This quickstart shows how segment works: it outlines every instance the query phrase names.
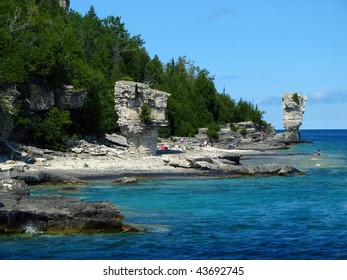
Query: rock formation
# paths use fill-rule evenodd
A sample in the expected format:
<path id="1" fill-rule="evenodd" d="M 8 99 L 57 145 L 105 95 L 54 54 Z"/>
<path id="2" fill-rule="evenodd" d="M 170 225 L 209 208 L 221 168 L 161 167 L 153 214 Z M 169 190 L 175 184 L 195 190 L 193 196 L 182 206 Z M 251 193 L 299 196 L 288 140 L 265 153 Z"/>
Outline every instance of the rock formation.
<path id="1" fill-rule="evenodd" d="M 11 134 L 14 127 L 14 122 L 13 117 L 15 113 L 14 104 L 15 100 L 20 96 L 20 93 L 17 91 L 16 86 L 13 86 L 0 90 L 0 120 L 1 118 L 0 127 L 0 141 L 1 139 L 5 140 L 8 139 Z"/>
<path id="2" fill-rule="evenodd" d="M 66 10 L 67 12 L 69 11 L 70 1 L 71 0 L 59 0 L 59 2 L 60 6 Z"/>
<path id="3" fill-rule="evenodd" d="M 158 134 L 158 128 L 166 125 L 165 114 L 165 110 L 167 106 L 168 93 L 152 89 L 147 84 L 125 81 L 118 81 L 115 85 L 115 106 L 118 116 L 118 123 L 121 129 L 121 133 L 128 139 L 128 152 L 135 155 L 155 155 L 156 151 Z M 141 120 L 141 113 L 145 105 L 149 110 L 149 115 L 150 121 L 148 122 Z"/>
<path id="4" fill-rule="evenodd" d="M 242 122 L 234 123 L 234 128 L 232 131 L 230 124 L 220 125 L 221 128 L 218 134 L 218 144 L 225 147 L 230 143 L 234 145 L 243 146 L 246 144 L 254 144 L 259 142 L 263 142 L 268 139 L 274 136 L 275 132 L 274 128 L 271 124 L 261 125 L 251 121 Z M 203 136 L 207 138 L 207 135 Z"/>
<path id="5" fill-rule="evenodd" d="M 182 168 L 203 170 L 221 175 L 228 176 L 289 176 L 302 174 L 302 172 L 291 165 L 285 164 L 273 164 L 251 165 L 240 165 L 240 157 L 242 156 L 228 153 L 203 153 L 196 151 L 194 152 L 179 154 L 163 155 L 164 162 L 168 165 Z"/>
<path id="6" fill-rule="evenodd" d="M 284 94 L 282 97 L 282 108 L 284 113 L 283 118 L 283 123 L 285 130 L 285 132 L 283 136 L 283 140 L 287 142 L 295 143 L 300 142 L 300 133 L 299 129 L 302 123 L 303 115 L 305 111 L 305 104 L 307 100 L 306 96 L 297 93 L 292 94 Z"/>
<path id="7" fill-rule="evenodd" d="M 25 94 L 20 93 L 15 85 L 0 88 L 0 141 L 10 139 L 13 132 L 14 126 L 14 116 L 16 112 L 14 104 L 19 100 L 26 102 L 27 106 L 32 113 L 40 112 L 48 110 L 55 106 L 57 108 L 70 110 L 80 108 L 82 107 L 87 98 L 88 92 L 84 90 L 76 90 L 72 85 L 65 85 L 60 88 L 54 90 L 36 86 L 37 85 L 32 85 L 28 94 L 28 98 L 24 98 Z"/>
<path id="8" fill-rule="evenodd" d="M 23 181 L 9 179 L 4 180 L 0 180 L 0 234 L 7 234 L 31 232 L 70 233 L 87 233 L 110 232 L 135 231 L 140 231 L 132 226 L 122 224 L 124 217 L 120 212 L 117 207 L 108 201 L 94 202 L 84 202 L 77 198 L 54 195 L 46 195 L 31 197 L 27 186 Z"/>
<path id="9" fill-rule="evenodd" d="M 41 111 L 48 110 L 55 106 L 61 109 L 74 109 L 82 107 L 88 95 L 87 91 L 83 90 L 75 90 L 73 86 L 69 85 L 64 85 L 63 89 L 58 89 L 54 91 L 53 90 L 49 90 L 42 88 L 37 88 L 31 91 L 29 102 L 30 110 L 37 112 L 37 111 Z"/>

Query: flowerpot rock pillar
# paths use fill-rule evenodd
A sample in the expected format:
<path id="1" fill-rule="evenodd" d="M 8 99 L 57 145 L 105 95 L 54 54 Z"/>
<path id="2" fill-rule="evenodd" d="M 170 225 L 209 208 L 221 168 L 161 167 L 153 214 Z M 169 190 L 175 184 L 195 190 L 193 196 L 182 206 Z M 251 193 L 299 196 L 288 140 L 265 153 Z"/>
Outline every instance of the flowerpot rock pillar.
<path id="1" fill-rule="evenodd" d="M 306 96 L 296 93 L 293 94 L 283 94 L 282 97 L 283 121 L 283 125 L 285 129 L 284 137 L 284 141 L 294 143 L 300 142 L 300 127 L 302 124 L 303 115 L 305 111 L 305 104 L 307 100 Z"/>
<path id="2" fill-rule="evenodd" d="M 170 94 L 162 91 L 151 89 L 149 85 L 141 83 L 125 81 L 117 81 L 115 85 L 115 108 L 118 115 L 118 123 L 120 127 L 122 135 L 126 137 L 128 142 L 128 152 L 136 156 L 148 156 L 156 154 L 158 131 L 159 128 L 167 125 L 167 122 L 165 118 L 165 110 L 167 106 L 167 100 Z M 144 108 L 147 108 L 148 116 L 148 120 L 144 121 L 140 114 Z"/>

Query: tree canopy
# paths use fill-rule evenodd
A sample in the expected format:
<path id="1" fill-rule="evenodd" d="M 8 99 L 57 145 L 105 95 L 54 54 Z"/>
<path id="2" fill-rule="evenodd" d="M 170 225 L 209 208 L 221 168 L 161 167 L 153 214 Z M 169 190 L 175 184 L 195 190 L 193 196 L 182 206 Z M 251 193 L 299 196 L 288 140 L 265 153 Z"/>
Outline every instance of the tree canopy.
<path id="1" fill-rule="evenodd" d="M 110 16 L 101 20 L 92 6 L 84 16 L 72 10 L 68 13 L 60 7 L 57 0 L 1 0 L 0 5 L 0 87 L 17 85 L 23 100 L 28 96 L 33 85 L 54 89 L 63 85 L 72 85 L 78 89 L 88 90 L 88 99 L 83 108 L 68 115 L 64 115 L 64 119 L 71 118 L 70 133 L 97 133 L 117 130 L 117 118 L 114 108 L 114 83 L 118 80 L 130 80 L 147 83 L 153 88 L 170 92 L 167 111 L 168 127 L 162 131 L 169 135 L 187 136 L 195 134 L 198 128 L 226 123 L 249 120 L 261 123 L 263 113 L 250 103 L 242 100 L 237 102 L 225 93 L 218 93 L 215 87 L 214 79 L 206 69 L 201 69 L 183 56 L 164 64 L 157 55 L 151 58 L 144 46 L 144 42 L 140 35 L 130 35 L 120 17 Z M 23 118 L 27 110 L 22 106 L 17 114 Z M 42 118 L 52 117 L 46 113 Z"/>

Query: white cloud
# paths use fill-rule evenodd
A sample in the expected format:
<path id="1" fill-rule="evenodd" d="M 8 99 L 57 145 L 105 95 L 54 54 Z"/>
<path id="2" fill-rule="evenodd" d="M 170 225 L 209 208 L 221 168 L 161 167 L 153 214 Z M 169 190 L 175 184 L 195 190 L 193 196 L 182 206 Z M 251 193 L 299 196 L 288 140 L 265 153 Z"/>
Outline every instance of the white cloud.
<path id="1" fill-rule="evenodd" d="M 346 103 L 347 101 L 347 90 L 337 89 L 331 89 L 327 90 L 320 90 L 315 92 L 315 93 L 308 95 L 308 102 L 312 104 L 327 104 Z"/>

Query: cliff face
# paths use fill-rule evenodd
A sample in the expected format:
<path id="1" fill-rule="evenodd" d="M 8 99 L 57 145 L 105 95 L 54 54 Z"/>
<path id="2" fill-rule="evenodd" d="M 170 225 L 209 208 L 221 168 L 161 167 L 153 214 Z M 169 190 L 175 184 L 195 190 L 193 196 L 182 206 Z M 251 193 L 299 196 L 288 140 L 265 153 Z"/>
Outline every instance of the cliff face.
<path id="1" fill-rule="evenodd" d="M 61 109 L 74 109 L 82 107 L 88 95 L 87 91 L 83 90 L 75 90 L 73 86 L 69 85 L 65 85 L 60 89 L 52 90 L 48 90 L 42 87 L 40 88 L 36 88 L 33 90 L 31 92 L 29 100 L 30 110 L 35 112 L 48 110 L 55 106 Z"/>
<path id="2" fill-rule="evenodd" d="M 284 138 L 285 141 L 291 142 L 295 143 L 300 141 L 300 133 L 299 129 L 302 124 L 303 115 L 305 111 L 305 104 L 307 100 L 306 96 L 295 93 L 296 94 L 284 94 L 282 97 L 283 120 L 283 124 L 285 129 Z"/>
<path id="3" fill-rule="evenodd" d="M 152 155 L 156 155 L 156 148 L 158 133 L 158 128 L 166 125 L 165 114 L 165 110 L 167 106 L 168 93 L 152 89 L 146 84 L 124 81 L 118 81 L 115 85 L 115 99 L 116 109 L 118 116 L 118 123 L 121 129 L 122 134 L 128 139 L 128 150 L 131 154 Z M 149 114 L 150 122 L 146 124 L 141 119 L 141 112 L 143 108 L 142 105 L 147 105 L 149 109 Z"/>
<path id="4" fill-rule="evenodd" d="M 15 86 L 14 86 L 0 90 L 0 140 L 9 138 L 11 134 L 14 127 L 13 117 L 15 113 L 14 103 L 15 101 L 20 95 Z"/>
<path id="5" fill-rule="evenodd" d="M 88 92 L 84 90 L 76 90 L 70 85 L 65 85 L 60 88 L 54 90 L 50 90 L 43 87 L 33 86 L 31 87 L 28 98 L 25 98 L 25 102 L 27 102 L 30 112 L 34 114 L 38 112 L 46 111 L 54 107 L 67 110 L 76 109 L 82 107 L 87 98 Z M 16 86 L 10 86 L 8 87 L 0 88 L 0 140 L 6 140 L 10 138 L 15 126 L 14 121 L 16 110 L 14 105 L 17 100 L 21 99 L 21 93 L 17 90 Z"/>

